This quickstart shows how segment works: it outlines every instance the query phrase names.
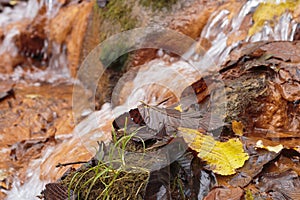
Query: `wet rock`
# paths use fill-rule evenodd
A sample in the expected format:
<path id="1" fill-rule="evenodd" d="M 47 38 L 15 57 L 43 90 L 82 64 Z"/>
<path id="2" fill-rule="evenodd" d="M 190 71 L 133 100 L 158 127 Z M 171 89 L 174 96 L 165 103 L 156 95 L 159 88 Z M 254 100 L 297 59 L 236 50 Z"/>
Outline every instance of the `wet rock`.
<path id="1" fill-rule="evenodd" d="M 11 83 L 4 83 L 0 85 L 0 101 L 4 100 L 9 97 L 14 97 L 15 99 L 13 87 L 15 85 Z"/>
<path id="2" fill-rule="evenodd" d="M 71 106 L 72 86 L 62 86 L 54 87 L 47 85 L 39 87 L 25 87 L 17 84 L 14 86 L 15 98 L 6 98 L 0 102 L 0 124 L 1 128 L 0 133 L 0 144 L 1 148 L 0 168 L 4 170 L 9 170 L 11 167 L 15 170 L 19 172 L 19 177 L 22 181 L 26 177 L 27 165 L 32 159 L 40 157 L 41 153 L 47 146 L 55 144 L 46 139 L 47 138 L 67 134 L 71 132 L 74 126 L 71 111 Z M 7 83 L 7 89 L 2 89 L 5 91 L 10 89 L 13 83 Z M 1 82 L 1 86 L 5 86 L 6 82 Z"/>
<path id="3" fill-rule="evenodd" d="M 36 59 L 40 61 L 43 57 L 43 53 L 45 53 L 45 46 L 44 48 L 46 37 L 46 32 L 45 28 L 47 19 L 46 18 L 45 13 L 46 15 L 46 8 L 42 7 L 39 11 L 36 18 L 32 21 L 34 22 L 26 25 L 24 29 L 20 30 L 20 34 L 16 35 L 15 39 L 15 43 L 21 55 L 32 59 Z"/>
<path id="4" fill-rule="evenodd" d="M 299 46 L 298 42 L 271 42 L 267 43 L 262 43 L 245 45 L 231 54 L 233 59 L 223 66 L 220 72 L 222 76 L 214 78 L 221 79 L 225 85 L 224 90 L 226 94 L 226 102 L 218 102 L 227 104 L 227 111 L 225 114 L 225 121 L 230 123 L 233 120 L 241 120 L 250 134 L 254 137 L 254 133 L 263 134 L 264 130 L 268 130 L 270 135 L 278 133 L 294 134 L 300 130 L 298 113 L 300 112 L 298 105 L 292 106 L 299 96 L 298 75 L 299 68 L 298 61 L 299 57 L 298 50 Z M 217 107 L 213 112 L 219 112 Z M 196 95 L 201 96 L 203 92 Z"/>
<path id="5" fill-rule="evenodd" d="M 109 1 L 110 0 L 97 0 L 97 4 L 100 8 L 104 8 L 107 4 Z"/>
<path id="6" fill-rule="evenodd" d="M 13 72 L 16 66 L 24 62 L 23 58 L 20 56 L 14 56 L 9 52 L 4 52 L 4 53 L 0 55 L 1 62 L 0 65 L 0 73 L 9 74 Z"/>
<path id="7" fill-rule="evenodd" d="M 105 9 L 93 9 L 91 16 L 89 19 L 86 33 L 84 39 L 80 62 L 84 59 L 93 48 L 105 39 L 115 34 L 128 29 L 127 23 L 131 24 L 130 29 L 136 27 L 144 27 L 153 25 L 158 26 L 167 27 L 187 35 L 188 36 L 195 39 L 199 37 L 202 30 L 206 24 L 212 13 L 218 6 L 225 6 L 221 8 L 228 8 L 230 3 L 226 1 L 219 2 L 207 1 L 192 1 L 188 2 L 184 1 L 179 1 L 175 4 L 171 8 L 163 11 L 159 10 L 154 11 L 146 7 L 132 1 L 119 2 L 120 5 L 126 2 L 126 5 L 131 5 L 132 9 L 126 13 L 126 18 L 118 12 L 113 13 L 109 11 L 114 4 L 111 0 Z M 111 90 L 106 89 L 108 85 L 114 87 L 116 83 L 114 81 L 133 66 L 138 67 L 158 57 L 157 49 L 141 49 L 129 55 L 127 60 L 121 69 L 121 74 L 117 75 L 112 71 L 107 70 L 101 78 L 97 89 L 96 102 L 110 102 L 110 98 Z M 171 53 L 173 52 L 166 52 L 166 56 L 168 60 L 166 63 L 172 63 L 172 60 L 177 60 L 179 56 Z M 105 76 L 116 77 L 115 79 L 110 79 Z M 150 39 L 149 46 L 154 42 Z M 234 5 L 239 5 L 242 3 L 237 3 Z M 125 20 L 116 20 L 121 18 Z"/>

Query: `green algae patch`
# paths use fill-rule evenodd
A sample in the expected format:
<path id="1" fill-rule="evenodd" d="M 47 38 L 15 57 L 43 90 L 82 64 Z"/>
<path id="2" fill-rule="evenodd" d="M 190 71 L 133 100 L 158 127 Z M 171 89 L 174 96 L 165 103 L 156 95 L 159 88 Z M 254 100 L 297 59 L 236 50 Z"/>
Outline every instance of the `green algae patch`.
<path id="1" fill-rule="evenodd" d="M 254 22 L 253 26 L 249 29 L 248 34 L 250 36 L 254 35 L 256 32 L 260 31 L 263 26 L 265 22 L 269 22 L 271 26 L 274 26 L 278 21 L 280 17 L 284 12 L 288 11 L 293 12 L 300 3 L 300 1 L 298 0 L 296 1 L 292 0 L 287 0 L 286 2 L 282 2 L 278 4 L 273 1 L 269 1 L 265 3 L 261 3 L 257 8 L 252 17 Z"/>

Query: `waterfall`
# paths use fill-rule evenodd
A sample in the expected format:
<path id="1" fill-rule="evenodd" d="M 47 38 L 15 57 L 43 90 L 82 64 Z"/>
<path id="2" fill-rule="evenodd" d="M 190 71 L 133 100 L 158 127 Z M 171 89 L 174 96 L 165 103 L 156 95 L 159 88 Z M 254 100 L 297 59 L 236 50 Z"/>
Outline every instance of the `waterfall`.
<path id="1" fill-rule="evenodd" d="M 21 50 L 16 47 L 15 40 L 16 36 L 20 35 L 20 29 L 24 29 L 24 21 L 32 23 L 36 20 L 41 20 L 44 16 L 44 14 L 38 13 L 46 6 L 46 23 L 43 31 L 45 31 L 46 37 L 44 41 L 44 46 L 40 53 L 43 53 L 44 60 L 49 59 L 47 63 L 43 61 L 41 62 L 41 66 L 32 65 L 33 71 L 24 70 L 21 66 L 17 66 L 12 73 L 0 73 L 0 80 L 11 80 L 25 84 L 29 82 L 40 82 L 56 83 L 59 81 L 73 82 L 70 76 L 69 68 L 67 67 L 68 63 L 65 48 L 63 44 L 58 44 L 55 42 L 50 40 L 50 31 L 48 26 L 50 21 L 57 13 L 61 7 L 61 2 L 54 0 L 45 1 L 43 0 L 30 0 L 27 2 L 20 1 L 12 8 L 6 6 L 0 14 L 0 30 L 3 30 L 4 37 L 2 44 L 0 39 L 0 58 L 4 55 L 9 55 L 9 60 L 17 59 L 18 55 L 22 54 Z M 33 58 L 34 54 L 33 52 L 26 52 L 24 56 Z M 47 68 L 43 70 L 38 68 L 47 64 Z M 13 28 L 10 28 L 9 24 L 14 24 Z M 47 52 L 52 52 L 50 57 Z"/>
<path id="2" fill-rule="evenodd" d="M 175 61 L 170 58 L 161 50 L 158 52 L 160 57 L 140 67 L 140 68 L 134 79 L 127 83 L 126 88 L 120 89 L 121 103 L 117 105 L 104 104 L 101 110 L 93 112 L 75 127 L 72 138 L 68 139 L 54 148 L 50 146 L 44 153 L 42 158 L 32 161 L 28 169 L 27 180 L 22 186 L 16 179 L 14 183 L 13 189 L 7 193 L 7 199 L 12 200 L 17 199 L 30 200 L 40 193 L 45 184 L 49 181 L 54 181 L 58 176 L 62 174 L 62 170 L 54 167 L 55 163 L 62 162 L 69 162 L 87 159 L 94 155 L 97 145 L 96 140 L 109 140 L 111 124 L 112 120 L 120 114 L 125 111 L 136 106 L 140 100 L 150 103 L 158 103 L 171 95 L 178 97 L 184 88 L 199 78 L 201 74 L 195 73 L 198 70 L 190 66 L 192 65 L 204 69 L 210 68 L 214 66 L 218 66 L 224 62 L 232 49 L 236 47 L 243 42 L 250 42 L 270 40 L 292 40 L 296 29 L 297 23 L 293 18 L 291 13 L 287 11 L 282 13 L 277 22 L 273 27 L 267 20 L 258 31 L 249 36 L 249 30 L 252 26 L 242 27 L 247 21 L 248 17 L 253 15 L 260 4 L 265 1 L 259 0 L 249 0 L 242 5 L 239 11 L 234 12 L 229 9 L 219 9 L 214 12 L 200 35 L 199 43 L 192 45 L 190 50 L 182 57 L 189 58 Z M 197 53 L 199 46 L 201 47 L 201 41 L 209 41 L 210 46 L 202 56 Z M 47 2 L 49 11 L 54 12 L 54 1 L 50 0 Z M 65 58 L 57 56 L 51 65 L 56 66 L 60 59 L 64 60 Z M 52 43 L 52 48 L 62 48 Z M 0 54 L 4 47 L 0 45 Z M 4 38 L 9 41 L 9 34 Z M 275 1 L 278 5 L 283 1 Z M 169 87 L 160 87 L 163 85 L 169 85 Z M 129 78 L 131 72 L 129 71 L 127 75 Z M 149 85 L 148 82 L 157 83 Z M 17 31 L 10 34 L 17 34 Z M 60 54 L 59 49 L 56 54 Z M 31 3 L 36 0 L 30 0 Z"/>

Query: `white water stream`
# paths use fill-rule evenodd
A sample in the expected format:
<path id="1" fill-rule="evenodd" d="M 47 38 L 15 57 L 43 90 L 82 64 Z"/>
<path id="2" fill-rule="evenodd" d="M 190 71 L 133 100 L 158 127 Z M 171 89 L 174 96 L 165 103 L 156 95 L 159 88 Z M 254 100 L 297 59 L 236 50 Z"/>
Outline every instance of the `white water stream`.
<path id="1" fill-rule="evenodd" d="M 40 10 L 46 7 L 46 14 L 47 18 L 46 26 L 59 10 L 61 7 L 61 2 L 54 0 L 28 0 L 28 2 L 19 1 L 13 8 L 9 7 L 5 7 L 3 11 L 0 14 L 0 32 L 3 31 L 4 39 L 2 43 L 0 41 L 0 59 L 3 54 L 9 54 L 12 58 L 16 57 L 20 53 L 14 41 L 15 37 L 20 34 L 19 27 L 23 28 L 23 30 L 27 23 L 34 23 L 34 21 L 38 16 Z M 5 80 L 9 79 L 23 83 L 23 84 L 35 82 L 38 87 L 39 83 L 40 82 L 57 83 L 58 81 L 63 82 L 74 82 L 71 78 L 69 70 L 67 66 L 67 56 L 63 46 L 51 41 L 44 40 L 44 48 L 40 51 L 44 51 L 44 57 L 47 57 L 47 49 L 51 48 L 52 55 L 49 59 L 47 68 L 43 70 L 32 65 L 33 71 L 24 70 L 21 66 L 17 66 L 13 73 L 9 74 L 0 74 L 0 80 Z M 47 27 L 44 28 L 49 37 L 49 31 Z M 27 57 L 32 57 L 33 55 L 26 54 Z"/>
<path id="2" fill-rule="evenodd" d="M 85 119 L 81 123 L 77 125 L 73 133 L 73 137 L 60 144 L 55 147 L 48 147 L 41 159 L 33 160 L 28 168 L 27 181 L 22 185 L 15 179 L 12 190 L 7 193 L 7 200 L 14 200 L 19 199 L 26 200 L 32 200 L 40 193 L 46 183 L 53 180 L 53 179 L 60 169 L 54 167 L 56 161 L 65 162 L 70 162 L 83 159 L 92 156 L 97 145 L 96 140 L 107 140 L 110 133 L 110 125 L 113 119 L 123 112 L 137 105 L 140 100 L 150 103 L 156 103 L 166 98 L 171 93 L 178 97 L 184 88 L 199 78 L 201 74 L 190 64 L 182 60 L 173 62 L 166 61 L 166 56 L 160 52 L 160 58 L 150 62 L 141 67 L 138 73 L 132 81 L 128 83 L 127 90 L 120 94 L 123 104 L 112 109 L 110 104 L 104 104 L 101 110 L 92 113 Z M 242 41 L 238 40 L 228 45 L 229 34 L 238 33 L 244 18 L 249 12 L 253 12 L 261 1 L 256 0 L 252 0 L 246 2 L 239 12 L 231 18 L 229 18 L 230 10 L 221 10 L 215 12 L 201 33 L 201 37 L 210 41 L 212 45 L 202 58 L 196 55 L 193 48 L 185 54 L 192 58 L 188 61 L 199 68 L 210 68 L 214 61 L 218 67 L 227 57 L 230 51 Z M 267 22 L 259 32 L 250 37 L 246 37 L 243 41 L 280 40 L 292 40 L 297 25 L 292 18 L 290 13 L 284 13 L 280 18 L 278 23 L 272 28 Z M 150 83 L 155 83 L 161 87 L 149 87 Z M 3 43 L 0 47 L 0 54 L 2 48 L 5 48 Z M 48 3 L 51 9 L 52 4 L 50 0 Z"/>

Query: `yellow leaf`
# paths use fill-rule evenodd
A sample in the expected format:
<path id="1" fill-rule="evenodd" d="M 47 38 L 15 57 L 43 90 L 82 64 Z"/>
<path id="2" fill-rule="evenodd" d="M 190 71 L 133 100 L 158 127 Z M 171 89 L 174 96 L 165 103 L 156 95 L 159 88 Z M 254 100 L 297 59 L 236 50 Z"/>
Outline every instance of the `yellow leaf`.
<path id="1" fill-rule="evenodd" d="M 288 10 L 289 11 L 293 12 L 300 2 L 299 0 L 289 1 L 283 1 L 279 3 L 278 3 L 274 0 L 269 0 L 269 1 L 259 4 L 252 17 L 254 22 L 253 26 L 249 29 L 248 34 L 250 36 L 254 35 L 257 32 L 261 30 L 265 23 L 265 22 L 269 22 L 271 25 L 277 22 L 282 14 Z"/>
<path id="2" fill-rule="evenodd" d="M 182 112 L 182 108 L 180 103 L 179 105 L 174 108 L 174 109 L 179 111 Z"/>
<path id="3" fill-rule="evenodd" d="M 253 194 L 252 194 L 251 190 L 247 189 L 245 195 L 245 200 L 254 200 Z"/>
<path id="4" fill-rule="evenodd" d="M 29 99 L 33 99 L 41 97 L 41 95 L 37 94 L 26 94 L 25 97 Z"/>
<path id="5" fill-rule="evenodd" d="M 243 166 L 245 162 L 249 158 L 248 154 L 244 152 L 243 145 L 240 140 L 236 138 L 227 140 L 229 141 L 223 142 L 215 141 L 213 137 L 205 135 L 196 130 L 187 128 L 178 128 L 178 135 L 183 137 L 186 142 L 188 143 L 189 147 L 198 152 L 198 157 L 207 162 L 207 163 L 212 171 L 221 175 L 231 175 L 236 173 L 236 169 Z"/>
<path id="6" fill-rule="evenodd" d="M 267 150 L 270 151 L 277 153 L 278 153 L 284 148 L 282 144 L 281 144 L 274 146 L 264 146 L 262 140 L 258 140 L 256 144 L 256 148 L 262 148 Z"/>
<path id="7" fill-rule="evenodd" d="M 232 128 L 233 132 L 237 135 L 242 136 L 243 134 L 244 125 L 240 122 L 233 120 L 232 123 Z"/>

